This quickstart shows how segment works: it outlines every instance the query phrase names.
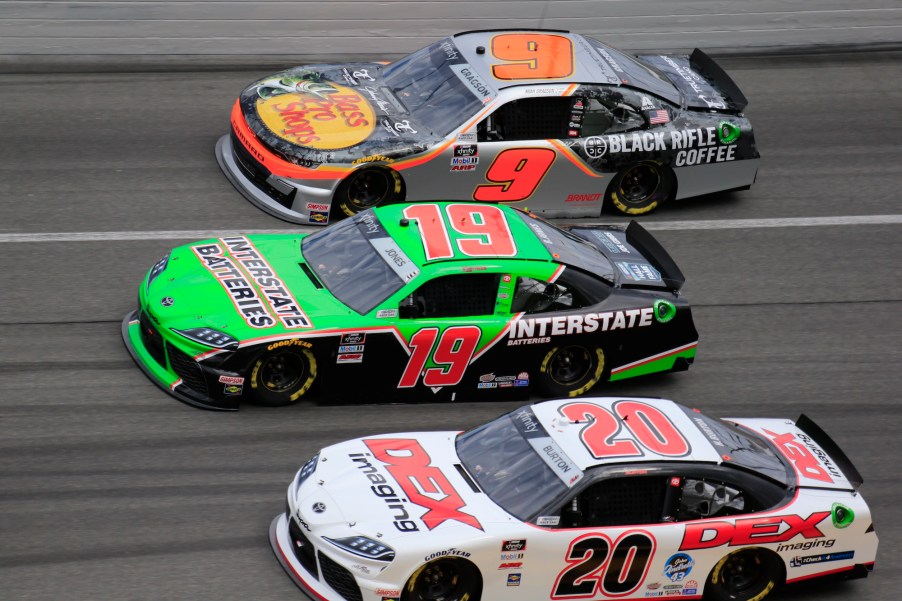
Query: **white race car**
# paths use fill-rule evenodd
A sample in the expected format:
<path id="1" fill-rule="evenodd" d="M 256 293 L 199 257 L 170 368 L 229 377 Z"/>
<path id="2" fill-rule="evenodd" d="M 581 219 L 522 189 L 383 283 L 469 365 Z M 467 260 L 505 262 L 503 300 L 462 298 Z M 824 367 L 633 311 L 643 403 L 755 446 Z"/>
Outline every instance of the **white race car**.
<path id="1" fill-rule="evenodd" d="M 306 594 L 316 601 L 501 601 L 505 599 L 635 599 L 652 597 L 760 601 L 780 584 L 830 575 L 864 577 L 873 569 L 878 542 L 868 507 L 858 492 L 861 477 L 843 452 L 811 419 L 716 419 L 666 400 L 639 398 L 582 398 L 550 401 L 523 407 L 467 432 L 427 432 L 371 436 L 327 447 L 303 465 L 288 489 L 286 511 L 275 518 L 270 529 L 271 544 L 283 568 Z"/>

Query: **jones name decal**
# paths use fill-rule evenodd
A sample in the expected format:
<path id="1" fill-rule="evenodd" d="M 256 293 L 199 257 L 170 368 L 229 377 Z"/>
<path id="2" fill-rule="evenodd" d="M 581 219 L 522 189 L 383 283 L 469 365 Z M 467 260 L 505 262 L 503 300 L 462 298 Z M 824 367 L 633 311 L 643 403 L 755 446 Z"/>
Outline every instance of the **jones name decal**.
<path id="1" fill-rule="evenodd" d="M 590 333 L 597 331 L 607 331 L 650 326 L 653 322 L 653 307 L 600 313 L 528 318 L 517 320 L 511 323 L 507 345 L 512 346 L 550 342 L 550 336 Z"/>

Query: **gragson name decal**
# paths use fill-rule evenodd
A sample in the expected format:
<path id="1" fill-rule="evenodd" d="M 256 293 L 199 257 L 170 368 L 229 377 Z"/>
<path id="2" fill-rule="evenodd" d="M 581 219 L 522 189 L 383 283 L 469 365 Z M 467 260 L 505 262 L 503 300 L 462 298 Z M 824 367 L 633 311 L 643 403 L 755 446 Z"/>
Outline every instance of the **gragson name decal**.
<path id="1" fill-rule="evenodd" d="M 629 328 L 650 326 L 653 321 L 653 307 L 609 312 L 519 319 L 511 323 L 507 346 L 545 343 L 550 341 L 550 336 L 590 333 L 597 331 L 603 332 Z"/>
<path id="2" fill-rule="evenodd" d="M 482 526 L 475 516 L 459 510 L 466 505 L 462 498 L 439 468 L 431 465 L 431 458 L 418 442 L 412 439 L 368 439 L 363 441 L 376 459 L 382 462 L 411 502 L 428 510 L 420 518 L 430 531 L 449 519 L 483 530 Z"/>
<path id="3" fill-rule="evenodd" d="M 312 327 L 311 323 L 296 300 L 273 269 L 248 239 L 241 236 L 220 239 L 226 246 L 231 257 L 225 256 L 219 244 L 201 245 L 191 247 L 207 269 L 214 273 L 227 292 L 232 298 L 246 322 L 253 327 L 271 327 L 277 324 L 265 306 L 269 307 L 285 328 L 291 329 Z M 249 280 L 256 285 L 256 289 L 249 284 Z M 233 260 L 237 262 L 243 270 L 236 266 Z"/>
<path id="4" fill-rule="evenodd" d="M 807 539 L 821 538 L 825 536 L 818 528 L 818 524 L 830 516 L 831 511 L 815 512 L 806 518 L 796 515 L 773 516 L 737 519 L 735 523 L 726 521 L 718 521 L 687 524 L 679 550 L 709 549 L 725 545 L 738 546 L 786 542 L 799 535 Z"/>

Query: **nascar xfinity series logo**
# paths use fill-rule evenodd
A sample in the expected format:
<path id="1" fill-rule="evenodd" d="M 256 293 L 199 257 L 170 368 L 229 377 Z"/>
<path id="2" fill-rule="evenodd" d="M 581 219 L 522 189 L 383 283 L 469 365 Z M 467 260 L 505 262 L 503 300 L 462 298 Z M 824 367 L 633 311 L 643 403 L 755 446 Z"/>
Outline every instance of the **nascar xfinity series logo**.
<path id="1" fill-rule="evenodd" d="M 250 241 L 246 237 L 237 236 L 221 239 L 228 252 L 224 251 L 219 243 L 191 246 L 194 252 L 205 268 L 213 274 L 223 287 L 248 325 L 257 328 L 265 328 L 275 326 L 277 322 L 273 316 L 277 317 L 285 328 L 308 328 L 313 326 L 296 300 L 276 273 Z"/>

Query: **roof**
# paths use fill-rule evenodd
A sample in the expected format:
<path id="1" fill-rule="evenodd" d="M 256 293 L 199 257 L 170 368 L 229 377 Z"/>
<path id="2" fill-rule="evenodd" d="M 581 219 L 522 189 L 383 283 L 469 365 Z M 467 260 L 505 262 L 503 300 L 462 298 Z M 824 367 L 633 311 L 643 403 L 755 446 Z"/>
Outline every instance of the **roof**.
<path id="1" fill-rule="evenodd" d="M 419 264 L 466 260 L 507 259 L 552 261 L 551 255 L 532 230 L 526 225 L 519 211 L 503 205 L 457 202 L 437 202 L 433 203 L 397 204 L 376 208 L 375 212 L 387 232 L 415 264 Z"/>
<path id="2" fill-rule="evenodd" d="M 569 460 L 583 470 L 593 466 L 655 461 L 720 463 L 721 456 L 704 434 L 693 422 L 687 413 L 692 411 L 670 400 L 642 398 L 600 397 L 581 397 L 579 398 L 548 401 L 532 405 L 535 416 Z"/>

